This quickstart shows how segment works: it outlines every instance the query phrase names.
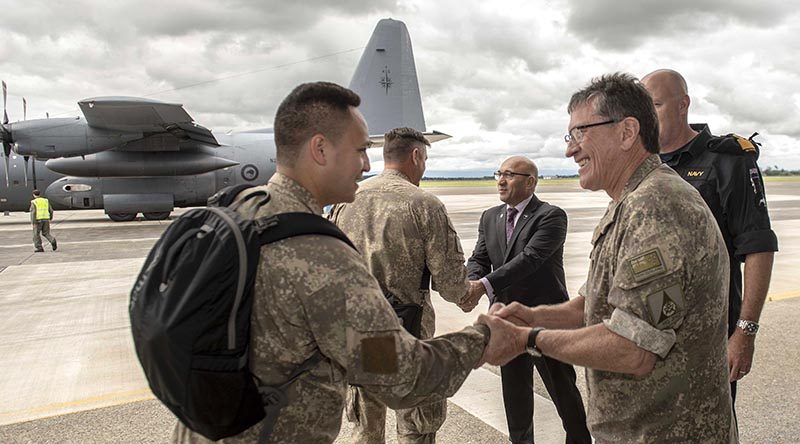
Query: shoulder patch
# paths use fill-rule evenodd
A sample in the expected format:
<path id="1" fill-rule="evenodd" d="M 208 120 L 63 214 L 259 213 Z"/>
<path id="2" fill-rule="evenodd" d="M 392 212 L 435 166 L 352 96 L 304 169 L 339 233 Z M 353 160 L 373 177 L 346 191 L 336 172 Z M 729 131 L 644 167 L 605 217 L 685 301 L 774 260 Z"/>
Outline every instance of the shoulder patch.
<path id="1" fill-rule="evenodd" d="M 361 358 L 363 370 L 368 373 L 383 374 L 394 374 L 398 372 L 398 363 L 396 345 L 394 336 L 387 336 L 383 337 L 372 337 L 361 339 Z"/>
<path id="2" fill-rule="evenodd" d="M 659 249 L 655 248 L 644 253 L 633 257 L 627 261 L 635 281 L 640 282 L 663 273 L 667 271 L 662 255 Z"/>
<path id="3" fill-rule="evenodd" d="M 645 300 L 651 320 L 652 325 L 659 329 L 668 325 L 671 320 L 685 309 L 685 301 L 680 287 L 678 284 L 659 290 L 645 297 Z"/>
<path id="4" fill-rule="evenodd" d="M 759 133 L 755 133 L 751 138 L 745 138 L 736 134 L 731 133 L 726 135 L 712 138 L 708 143 L 709 149 L 714 152 L 738 155 L 751 155 L 758 158 L 759 154 L 759 144 L 752 139 Z"/>
<path id="5" fill-rule="evenodd" d="M 738 135 L 732 134 L 743 151 L 755 153 L 756 149 L 754 144 L 750 140 Z"/>

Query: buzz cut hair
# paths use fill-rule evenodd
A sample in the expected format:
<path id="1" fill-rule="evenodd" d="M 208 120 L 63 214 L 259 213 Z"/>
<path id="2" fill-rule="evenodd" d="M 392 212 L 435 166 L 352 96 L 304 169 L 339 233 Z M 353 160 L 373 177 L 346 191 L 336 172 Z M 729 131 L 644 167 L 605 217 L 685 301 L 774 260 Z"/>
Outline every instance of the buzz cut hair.
<path id="1" fill-rule="evenodd" d="M 40 196 L 41 193 L 40 192 L 38 189 L 34 189 L 32 192 L 33 196 L 37 196 L 36 197 Z"/>
<path id="2" fill-rule="evenodd" d="M 361 102 L 360 96 L 351 90 L 331 82 L 314 82 L 302 84 L 293 89 L 278 107 L 274 121 L 274 137 L 278 164 L 291 167 L 295 165 L 301 151 L 302 145 L 317 134 L 321 134 L 330 140 L 335 142 L 339 140 L 352 120 L 349 109 L 358 107 Z"/>
<path id="3" fill-rule="evenodd" d="M 640 126 L 640 136 L 645 149 L 652 153 L 658 153 L 660 148 L 659 141 L 659 127 L 657 115 L 651 96 L 641 83 L 631 74 L 618 72 L 604 75 L 598 78 L 594 78 L 588 86 L 573 94 L 568 105 L 568 113 L 571 114 L 579 105 L 593 104 L 594 112 L 598 115 L 618 122 L 628 117 L 636 118 Z"/>
<path id="4" fill-rule="evenodd" d="M 420 131 L 407 127 L 399 127 L 391 130 L 384 135 L 384 143 L 383 152 L 384 162 L 402 162 L 412 153 L 414 148 L 421 144 L 425 146 L 430 146 L 430 143 Z"/>

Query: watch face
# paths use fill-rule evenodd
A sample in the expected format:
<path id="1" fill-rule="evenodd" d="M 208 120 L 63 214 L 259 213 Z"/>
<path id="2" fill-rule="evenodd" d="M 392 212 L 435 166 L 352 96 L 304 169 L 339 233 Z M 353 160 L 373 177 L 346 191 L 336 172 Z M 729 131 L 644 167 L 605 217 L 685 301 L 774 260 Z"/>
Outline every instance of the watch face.
<path id="1" fill-rule="evenodd" d="M 750 321 L 740 320 L 737 324 L 746 334 L 750 335 L 754 335 L 758 332 L 759 326 L 757 323 Z"/>

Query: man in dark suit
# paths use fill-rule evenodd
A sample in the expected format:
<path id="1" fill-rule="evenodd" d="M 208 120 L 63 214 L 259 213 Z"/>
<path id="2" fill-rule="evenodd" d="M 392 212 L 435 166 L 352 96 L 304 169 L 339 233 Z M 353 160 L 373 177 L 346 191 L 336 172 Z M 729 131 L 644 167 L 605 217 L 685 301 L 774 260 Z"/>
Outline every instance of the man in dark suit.
<path id="1" fill-rule="evenodd" d="M 528 306 L 562 303 L 568 300 L 563 263 L 563 250 L 567 229 L 567 215 L 562 209 L 541 201 L 534 194 L 538 178 L 538 171 L 533 161 L 520 155 L 505 160 L 495 175 L 499 197 L 504 204 L 486 210 L 481 217 L 477 244 L 468 263 L 469 278 L 482 283 L 491 303 L 516 301 Z M 567 435 L 566 443 L 591 443 L 591 438 L 586 425 L 585 412 L 580 393 L 575 385 L 576 375 L 572 366 L 545 356 L 537 358 L 524 353 L 501 367 L 502 387 L 509 434 L 512 443 L 533 443 L 533 368 L 535 364 L 560 416 Z M 468 309 L 478 303 L 476 298 L 461 308 Z"/>

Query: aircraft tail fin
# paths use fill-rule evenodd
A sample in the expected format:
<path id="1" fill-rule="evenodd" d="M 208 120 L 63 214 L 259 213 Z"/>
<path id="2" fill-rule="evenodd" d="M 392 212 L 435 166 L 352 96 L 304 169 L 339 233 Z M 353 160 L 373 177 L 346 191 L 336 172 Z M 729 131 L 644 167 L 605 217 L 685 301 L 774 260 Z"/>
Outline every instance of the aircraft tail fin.
<path id="1" fill-rule="evenodd" d="M 358 64 L 349 87 L 361 97 L 362 102 L 359 108 L 367 121 L 370 134 L 382 136 L 386 132 L 397 127 L 410 127 L 424 133 L 426 128 L 411 41 L 405 24 L 401 21 L 389 19 L 382 19 L 378 23 Z"/>

